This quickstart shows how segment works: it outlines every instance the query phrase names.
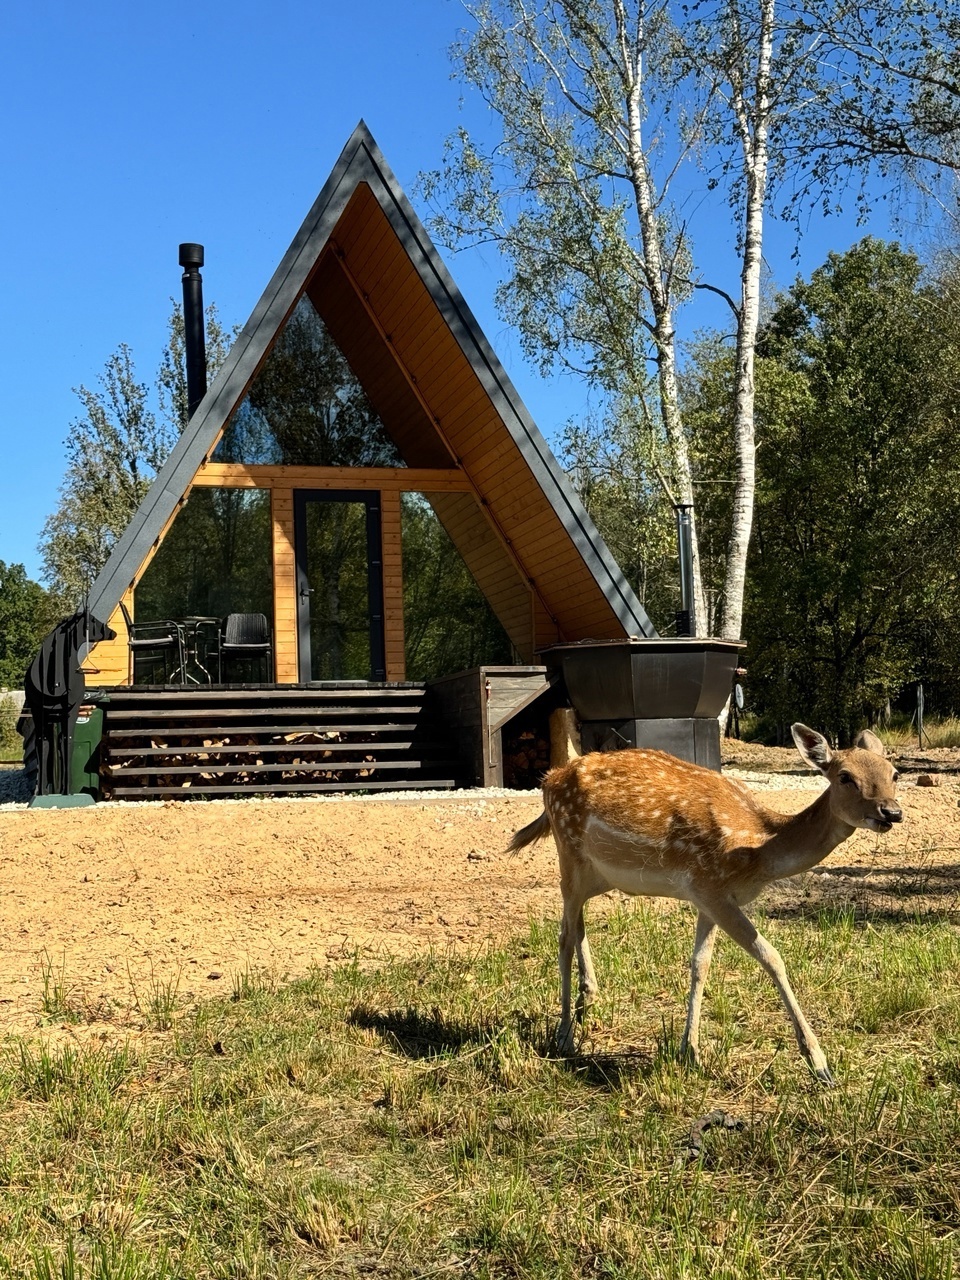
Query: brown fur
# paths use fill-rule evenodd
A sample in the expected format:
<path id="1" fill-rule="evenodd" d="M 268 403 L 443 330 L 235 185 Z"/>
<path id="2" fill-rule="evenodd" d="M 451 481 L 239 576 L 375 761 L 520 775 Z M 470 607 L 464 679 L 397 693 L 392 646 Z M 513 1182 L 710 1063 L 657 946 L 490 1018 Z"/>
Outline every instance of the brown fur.
<path id="1" fill-rule="evenodd" d="M 583 923 L 583 904 L 592 896 L 612 889 L 688 900 L 699 909 L 684 1052 L 697 1056 L 700 1001 L 718 925 L 758 960 L 776 983 L 806 1058 L 821 1079 L 830 1079 L 825 1058 L 791 991 L 780 957 L 741 911 L 770 881 L 810 869 L 860 826 L 880 832 L 902 817 L 894 797 L 896 776 L 875 736 L 866 732 L 852 749 L 834 753 L 822 736 L 798 723 L 792 730 L 802 757 L 826 776 L 831 787 L 800 815 L 786 815 L 769 810 L 742 784 L 659 751 L 641 750 L 590 754 L 550 771 L 543 782 L 545 812 L 515 835 L 509 847 L 514 852 L 553 831 L 559 855 L 564 910 L 560 955 L 563 996 L 559 1038 L 564 1049 L 571 1049 L 570 964 L 575 948 L 580 966 L 579 1016 L 595 994 L 596 983 Z"/>

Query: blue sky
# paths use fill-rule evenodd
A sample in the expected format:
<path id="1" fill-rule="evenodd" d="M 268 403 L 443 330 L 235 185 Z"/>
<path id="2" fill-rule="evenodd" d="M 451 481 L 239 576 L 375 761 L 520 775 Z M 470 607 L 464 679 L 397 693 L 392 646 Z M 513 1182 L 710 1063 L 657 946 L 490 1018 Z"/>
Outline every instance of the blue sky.
<path id="1" fill-rule="evenodd" d="M 419 171 L 439 165 L 444 139 L 461 119 L 481 127 L 486 118 L 451 80 L 447 51 L 465 17 L 455 0 L 357 0 L 346 6 L 307 0 L 145 1 L 93 0 L 87 5 L 38 0 L 6 9 L 4 75 L 0 90 L 5 137 L 0 239 L 5 255 L 4 305 L 0 311 L 0 419 L 4 463 L 0 477 L 0 561 L 24 563 L 31 576 L 40 577 L 37 543 L 44 520 L 54 510 L 65 465 L 63 444 L 80 409 L 72 387 L 93 385 L 106 360 L 122 341 L 131 346 L 141 380 L 152 383 L 163 347 L 171 296 L 180 297 L 179 242 L 191 240 L 205 244 L 204 292 L 227 324 L 245 321 L 358 120 L 364 118 L 408 193 Z M 455 278 L 544 433 L 553 441 L 566 420 L 584 410 L 585 394 L 570 378 L 545 382 L 524 364 L 516 342 L 492 311 L 497 262 L 472 252 L 445 256 Z M 830 248 L 842 250 L 865 232 L 848 221 L 814 218 L 805 237 L 799 261 L 791 261 L 792 237 L 773 226 L 766 257 L 781 285 L 817 266 Z M 714 203 L 693 226 L 704 277 L 734 293 L 738 273 L 726 207 Z M 725 324 L 727 318 L 704 303 L 694 322 Z"/>

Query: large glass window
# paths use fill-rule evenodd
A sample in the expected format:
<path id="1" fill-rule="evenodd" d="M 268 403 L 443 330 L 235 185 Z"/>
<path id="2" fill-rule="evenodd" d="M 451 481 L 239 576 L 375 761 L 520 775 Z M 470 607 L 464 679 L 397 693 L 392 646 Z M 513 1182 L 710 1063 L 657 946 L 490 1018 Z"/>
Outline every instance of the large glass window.
<path id="1" fill-rule="evenodd" d="M 402 548 L 406 677 L 411 681 L 436 678 L 481 665 L 509 664 L 516 659 L 507 634 L 488 603 L 430 500 L 430 495 L 406 492 L 402 497 Z M 437 502 L 452 525 L 460 509 L 477 505 L 470 494 L 437 495 Z"/>
<path id="2" fill-rule="evenodd" d="M 292 312 L 262 368 L 229 421 L 212 458 L 222 462 L 319 466 L 404 466 L 397 449 L 334 340 L 306 294 Z"/>
<path id="3" fill-rule="evenodd" d="M 222 617 L 229 613 L 262 613 L 272 620 L 273 600 L 270 492 L 266 490 L 195 486 L 147 568 L 135 592 L 135 619 L 140 622 L 163 618 Z"/>

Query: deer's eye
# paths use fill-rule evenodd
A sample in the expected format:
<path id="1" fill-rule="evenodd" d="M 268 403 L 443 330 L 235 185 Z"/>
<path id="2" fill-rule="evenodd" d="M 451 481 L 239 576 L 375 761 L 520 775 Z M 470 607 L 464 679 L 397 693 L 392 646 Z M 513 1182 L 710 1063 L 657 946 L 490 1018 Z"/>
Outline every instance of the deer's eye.
<path id="1" fill-rule="evenodd" d="M 895 783 L 899 781 L 901 776 L 898 771 L 894 771 L 893 776 L 893 782 Z"/>
<path id="2" fill-rule="evenodd" d="M 842 785 L 854 786 L 855 785 L 853 777 L 847 771 L 841 771 L 837 778 Z"/>

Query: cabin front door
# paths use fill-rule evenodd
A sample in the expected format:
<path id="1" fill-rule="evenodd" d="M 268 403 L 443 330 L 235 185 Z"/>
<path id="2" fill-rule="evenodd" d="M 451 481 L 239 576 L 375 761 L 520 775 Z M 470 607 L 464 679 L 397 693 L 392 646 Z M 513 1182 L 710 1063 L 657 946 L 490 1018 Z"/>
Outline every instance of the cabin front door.
<path id="1" fill-rule="evenodd" d="M 312 490 L 295 492 L 295 515 L 299 676 L 301 682 L 324 680 L 385 680 L 382 547 L 379 493 L 363 491 L 329 491 Z"/>

